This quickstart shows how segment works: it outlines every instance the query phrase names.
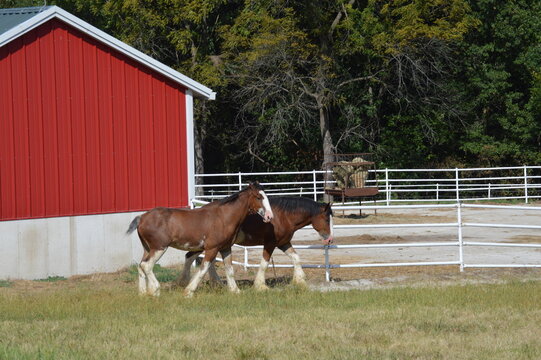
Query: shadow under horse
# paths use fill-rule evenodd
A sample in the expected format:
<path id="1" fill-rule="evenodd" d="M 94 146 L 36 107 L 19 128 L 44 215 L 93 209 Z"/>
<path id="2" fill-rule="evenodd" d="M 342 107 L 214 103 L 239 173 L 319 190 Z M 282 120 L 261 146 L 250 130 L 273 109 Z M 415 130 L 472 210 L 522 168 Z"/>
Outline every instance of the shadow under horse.
<path id="1" fill-rule="evenodd" d="M 233 292 L 239 292 L 234 276 L 231 254 L 231 249 L 234 239 L 246 217 L 250 214 L 254 214 L 263 222 L 268 222 L 272 220 L 273 216 L 269 201 L 262 187 L 257 183 L 251 183 L 247 188 L 213 204 L 196 209 L 177 209 L 158 207 L 134 218 L 127 231 L 128 235 L 136 229 L 144 249 L 144 254 L 141 262 L 138 267 L 139 279 L 139 293 L 158 296 L 160 285 L 153 272 L 153 267 L 170 246 L 180 250 L 204 252 L 204 259 L 199 270 L 190 281 L 184 292 L 184 296 L 191 297 L 211 264 L 219 251 L 224 261 L 229 289 Z"/>
<path id="2" fill-rule="evenodd" d="M 324 244 L 331 244 L 333 239 L 332 209 L 330 203 L 319 203 L 307 198 L 287 196 L 283 197 L 270 197 L 270 204 L 275 218 L 270 222 L 265 222 L 258 216 L 248 215 L 242 224 L 234 243 L 245 246 L 252 246 L 263 245 L 262 259 L 253 286 L 260 291 L 268 288 L 265 283 L 265 273 L 268 267 L 273 251 L 277 247 L 290 257 L 293 263 L 294 271 L 292 282 L 301 285 L 305 284 L 305 276 L 300 263 L 300 259 L 290 242 L 296 231 L 311 224 L 321 237 Z M 186 254 L 185 265 L 179 281 L 180 285 L 187 285 L 190 279 L 190 267 L 194 260 L 200 255 L 202 251 L 191 251 Z M 212 263 L 209 272 L 212 281 L 220 281 L 213 264 Z"/>

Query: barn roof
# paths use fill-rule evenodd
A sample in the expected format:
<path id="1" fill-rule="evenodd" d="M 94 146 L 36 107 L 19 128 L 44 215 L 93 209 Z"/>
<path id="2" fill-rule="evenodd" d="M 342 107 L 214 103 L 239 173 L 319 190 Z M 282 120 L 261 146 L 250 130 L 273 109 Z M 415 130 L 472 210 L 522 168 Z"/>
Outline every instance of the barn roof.
<path id="1" fill-rule="evenodd" d="M 15 8 L 9 9 L 0 9 L 0 47 L 5 45 L 42 24 L 54 18 L 56 18 L 70 25 L 95 39 L 116 50 L 134 60 L 167 77 L 185 87 L 193 91 L 194 95 L 212 100 L 215 99 L 216 93 L 209 88 L 184 75 L 102 31 L 60 8 L 56 6 L 43 6 L 41 7 Z"/>

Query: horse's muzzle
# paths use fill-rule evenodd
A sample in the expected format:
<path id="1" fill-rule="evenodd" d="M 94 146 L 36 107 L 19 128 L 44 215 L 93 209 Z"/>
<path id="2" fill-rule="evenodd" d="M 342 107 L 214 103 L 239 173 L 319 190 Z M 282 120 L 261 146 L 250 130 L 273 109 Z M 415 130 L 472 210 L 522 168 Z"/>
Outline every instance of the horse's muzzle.
<path id="1" fill-rule="evenodd" d="M 258 213 L 262 218 L 265 223 L 267 223 L 271 221 L 273 217 L 273 213 L 270 211 L 266 211 L 262 208 L 261 207 L 258 211 Z"/>
<path id="2" fill-rule="evenodd" d="M 332 236 L 322 236 L 322 241 L 324 245 L 329 245 L 333 243 L 333 239 Z"/>

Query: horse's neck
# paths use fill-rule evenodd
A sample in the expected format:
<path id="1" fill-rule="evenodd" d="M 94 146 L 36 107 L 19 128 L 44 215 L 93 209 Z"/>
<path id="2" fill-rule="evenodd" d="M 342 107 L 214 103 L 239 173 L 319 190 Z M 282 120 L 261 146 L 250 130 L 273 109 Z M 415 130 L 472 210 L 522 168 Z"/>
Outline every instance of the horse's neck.
<path id="1" fill-rule="evenodd" d="M 305 213 L 286 213 L 288 214 L 284 214 L 287 219 L 288 217 L 290 222 L 293 226 L 295 231 L 296 231 L 304 227 L 312 222 L 311 220 L 312 218 L 309 214 Z"/>
<path id="2" fill-rule="evenodd" d="M 227 207 L 227 209 L 224 213 L 224 220 L 229 223 L 235 222 L 234 223 L 239 226 L 248 214 L 248 206 L 247 202 L 240 200 L 242 199 L 237 199 L 236 201 L 232 202 L 222 205 L 223 207 Z"/>

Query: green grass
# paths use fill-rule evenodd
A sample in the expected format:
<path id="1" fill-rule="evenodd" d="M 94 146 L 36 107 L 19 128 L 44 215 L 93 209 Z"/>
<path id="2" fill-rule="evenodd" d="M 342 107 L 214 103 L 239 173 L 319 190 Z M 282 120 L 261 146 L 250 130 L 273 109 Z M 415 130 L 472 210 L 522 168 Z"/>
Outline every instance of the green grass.
<path id="1" fill-rule="evenodd" d="M 35 280 L 35 281 L 46 282 L 54 282 L 67 280 L 68 279 L 62 276 L 49 276 L 49 277 L 42 279 Z"/>
<path id="2" fill-rule="evenodd" d="M 180 270 L 176 269 L 169 268 L 163 267 L 158 264 L 156 264 L 153 269 L 153 271 L 158 281 L 161 283 L 165 282 L 165 283 L 174 281 L 180 274 Z M 127 275 L 123 278 L 127 282 L 136 281 L 138 274 L 137 265 L 132 265 L 128 268 Z"/>
<path id="3" fill-rule="evenodd" d="M 0 280 L 0 287 L 11 287 L 13 283 L 11 281 L 7 280 Z"/>
<path id="4" fill-rule="evenodd" d="M 191 300 L 183 298 L 180 290 L 162 290 L 161 298 L 137 297 L 135 284 L 105 287 L 94 284 L 59 289 L 55 287 L 45 291 L 18 291 L 0 288 L 0 359 L 308 359 L 541 359 L 541 339 L 539 327 L 541 320 L 541 281 L 521 283 L 415 288 L 404 288 L 322 293 L 285 286 L 261 293 L 246 289 L 239 295 L 230 294 L 224 289 L 212 290 L 203 286 Z"/>

